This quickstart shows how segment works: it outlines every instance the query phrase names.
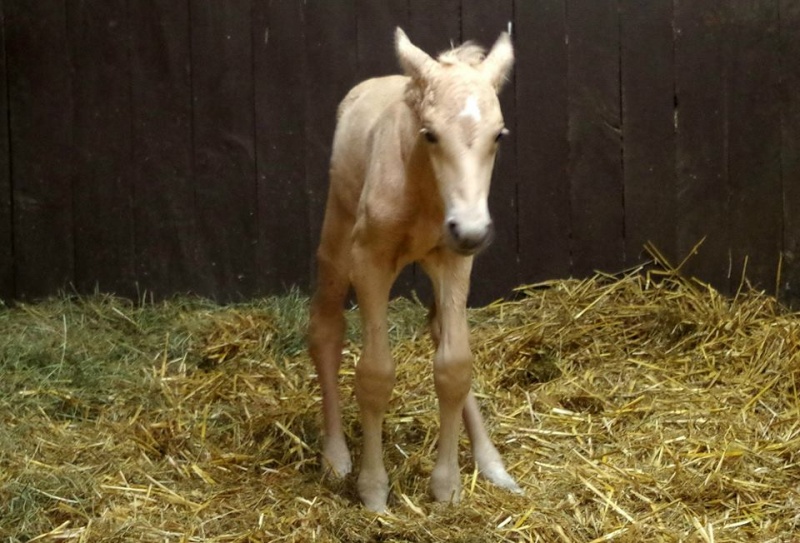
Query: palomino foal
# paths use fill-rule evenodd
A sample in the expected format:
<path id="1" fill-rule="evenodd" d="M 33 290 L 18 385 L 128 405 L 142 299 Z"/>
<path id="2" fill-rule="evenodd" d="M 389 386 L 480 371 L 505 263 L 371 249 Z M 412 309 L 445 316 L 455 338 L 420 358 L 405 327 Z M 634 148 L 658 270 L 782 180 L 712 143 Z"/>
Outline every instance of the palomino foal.
<path id="1" fill-rule="evenodd" d="M 434 379 L 441 414 L 437 457 L 431 480 L 432 493 L 438 501 L 459 501 L 460 485 L 457 451 L 462 414 L 479 471 L 495 484 L 520 492 L 487 434 L 471 387 L 472 355 L 469 348 L 466 304 L 473 256 L 491 241 L 493 229 L 486 201 L 498 142 L 506 133 L 497 95 L 513 63 L 513 50 L 508 34 L 502 34 L 486 57 L 482 49 L 469 43 L 433 59 L 412 43 L 399 27 L 395 37 L 396 53 L 406 75 L 368 79 L 352 89 L 339 106 L 331 160 L 329 193 L 317 258 L 318 266 L 317 289 L 312 301 L 309 340 L 322 392 L 324 423 L 323 460 L 336 475 L 347 475 L 353 466 L 342 428 L 338 382 L 345 325 L 343 306 L 350 284 L 354 286 L 362 320 L 363 353 L 356 367 L 355 388 L 364 438 L 357 491 L 368 510 L 384 511 L 390 486 L 382 455 L 382 424 L 396 376 L 388 340 L 387 307 L 391 286 L 403 266 L 418 260 L 432 281 L 435 299 L 430 328 L 435 342 Z"/>

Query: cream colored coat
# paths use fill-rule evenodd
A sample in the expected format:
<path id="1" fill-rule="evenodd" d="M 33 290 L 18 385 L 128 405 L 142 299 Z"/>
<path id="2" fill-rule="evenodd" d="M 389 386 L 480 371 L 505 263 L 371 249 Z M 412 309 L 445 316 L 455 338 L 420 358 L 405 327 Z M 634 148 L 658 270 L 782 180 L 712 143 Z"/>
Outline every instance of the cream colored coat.
<path id="1" fill-rule="evenodd" d="M 484 60 L 482 49 L 468 44 L 434 59 L 413 45 L 398 27 L 395 38 L 397 56 L 407 75 L 370 79 L 354 87 L 340 104 L 331 160 L 329 193 L 318 256 L 317 289 L 312 301 L 309 342 L 322 390 L 324 423 L 323 458 L 333 473 L 343 476 L 353 469 L 342 427 L 338 383 L 344 329 L 343 304 L 351 283 L 355 290 L 362 319 L 363 353 L 356 369 L 356 395 L 360 410 L 364 442 L 357 488 L 367 509 L 384 511 L 388 495 L 388 477 L 383 463 L 381 427 L 396 375 L 388 344 L 387 306 L 391 286 L 403 266 L 418 261 L 432 280 L 435 300 L 431 329 L 436 346 L 434 377 L 441 422 L 437 457 L 430 486 L 438 501 L 459 501 L 460 485 L 457 451 L 460 422 L 463 416 L 479 471 L 496 484 L 520 492 L 487 434 L 474 395 L 470 392 L 472 355 L 469 348 L 466 305 L 473 255 L 491 242 L 493 228 L 487 202 L 496 148 L 505 131 L 497 94 L 514 60 L 510 38 L 503 33 Z"/>

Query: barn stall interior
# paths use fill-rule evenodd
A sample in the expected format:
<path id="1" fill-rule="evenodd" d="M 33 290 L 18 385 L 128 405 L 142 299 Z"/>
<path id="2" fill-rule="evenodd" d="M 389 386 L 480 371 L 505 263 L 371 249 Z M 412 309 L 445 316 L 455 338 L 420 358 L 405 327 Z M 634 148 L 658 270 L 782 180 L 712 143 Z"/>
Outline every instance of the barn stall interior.
<path id="1" fill-rule="evenodd" d="M 789 541 L 798 527 L 798 319 L 773 298 L 792 303 L 800 286 L 800 72 L 800 7 L 793 1 L 619 0 L 315 2 L 203 1 L 2 1 L 0 76 L 0 280 L 3 386 L 0 402 L 0 534 L 11 540 L 298 540 Z M 457 507 L 435 506 L 427 495 L 435 411 L 423 309 L 399 299 L 393 307 L 393 348 L 401 372 L 388 427 L 399 435 L 397 450 L 388 452 L 394 482 L 390 516 L 372 517 L 357 508 L 353 482 L 320 479 L 316 386 L 303 343 L 305 298 L 299 293 L 248 301 L 312 283 L 312 257 L 321 222 L 336 103 L 356 81 L 397 71 L 391 37 L 397 24 L 429 53 L 470 38 L 489 46 L 501 30 L 511 30 L 518 62 L 501 100 L 511 134 L 497 161 L 491 201 L 497 240 L 478 260 L 473 277 L 473 304 L 508 299 L 471 312 L 479 393 L 493 435 L 527 495 L 510 496 L 474 478 L 465 452 L 465 502 Z M 410 268 L 396 292 L 427 297 L 422 276 Z M 174 295 L 184 293 L 239 305 L 220 306 Z M 353 328 L 346 357 L 359 357 Z M 348 437 L 357 443 L 356 413 Z"/>

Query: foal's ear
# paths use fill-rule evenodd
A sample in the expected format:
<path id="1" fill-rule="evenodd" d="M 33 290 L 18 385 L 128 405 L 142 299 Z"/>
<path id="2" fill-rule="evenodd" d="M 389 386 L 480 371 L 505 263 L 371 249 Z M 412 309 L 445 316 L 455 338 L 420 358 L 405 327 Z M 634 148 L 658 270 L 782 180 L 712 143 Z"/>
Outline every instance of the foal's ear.
<path id="1" fill-rule="evenodd" d="M 437 62 L 426 53 L 411 42 L 403 30 L 397 26 L 395 33 L 395 47 L 397 56 L 405 74 L 416 80 L 425 80 L 437 65 Z"/>
<path id="2" fill-rule="evenodd" d="M 495 43 L 487 56 L 480 66 L 480 70 L 487 76 L 497 91 L 499 93 L 506 80 L 514 61 L 514 56 L 513 47 L 508 33 L 503 32 Z"/>

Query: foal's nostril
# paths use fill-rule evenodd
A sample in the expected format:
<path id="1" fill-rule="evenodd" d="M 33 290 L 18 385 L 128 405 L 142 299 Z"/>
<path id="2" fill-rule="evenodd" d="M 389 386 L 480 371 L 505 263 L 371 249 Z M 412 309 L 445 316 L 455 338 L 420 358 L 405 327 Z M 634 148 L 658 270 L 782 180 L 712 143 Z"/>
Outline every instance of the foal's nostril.
<path id="1" fill-rule="evenodd" d="M 447 224 L 450 234 L 454 240 L 458 240 L 459 238 L 459 231 L 458 224 L 455 220 L 451 219 L 452 220 L 449 220 Z"/>

